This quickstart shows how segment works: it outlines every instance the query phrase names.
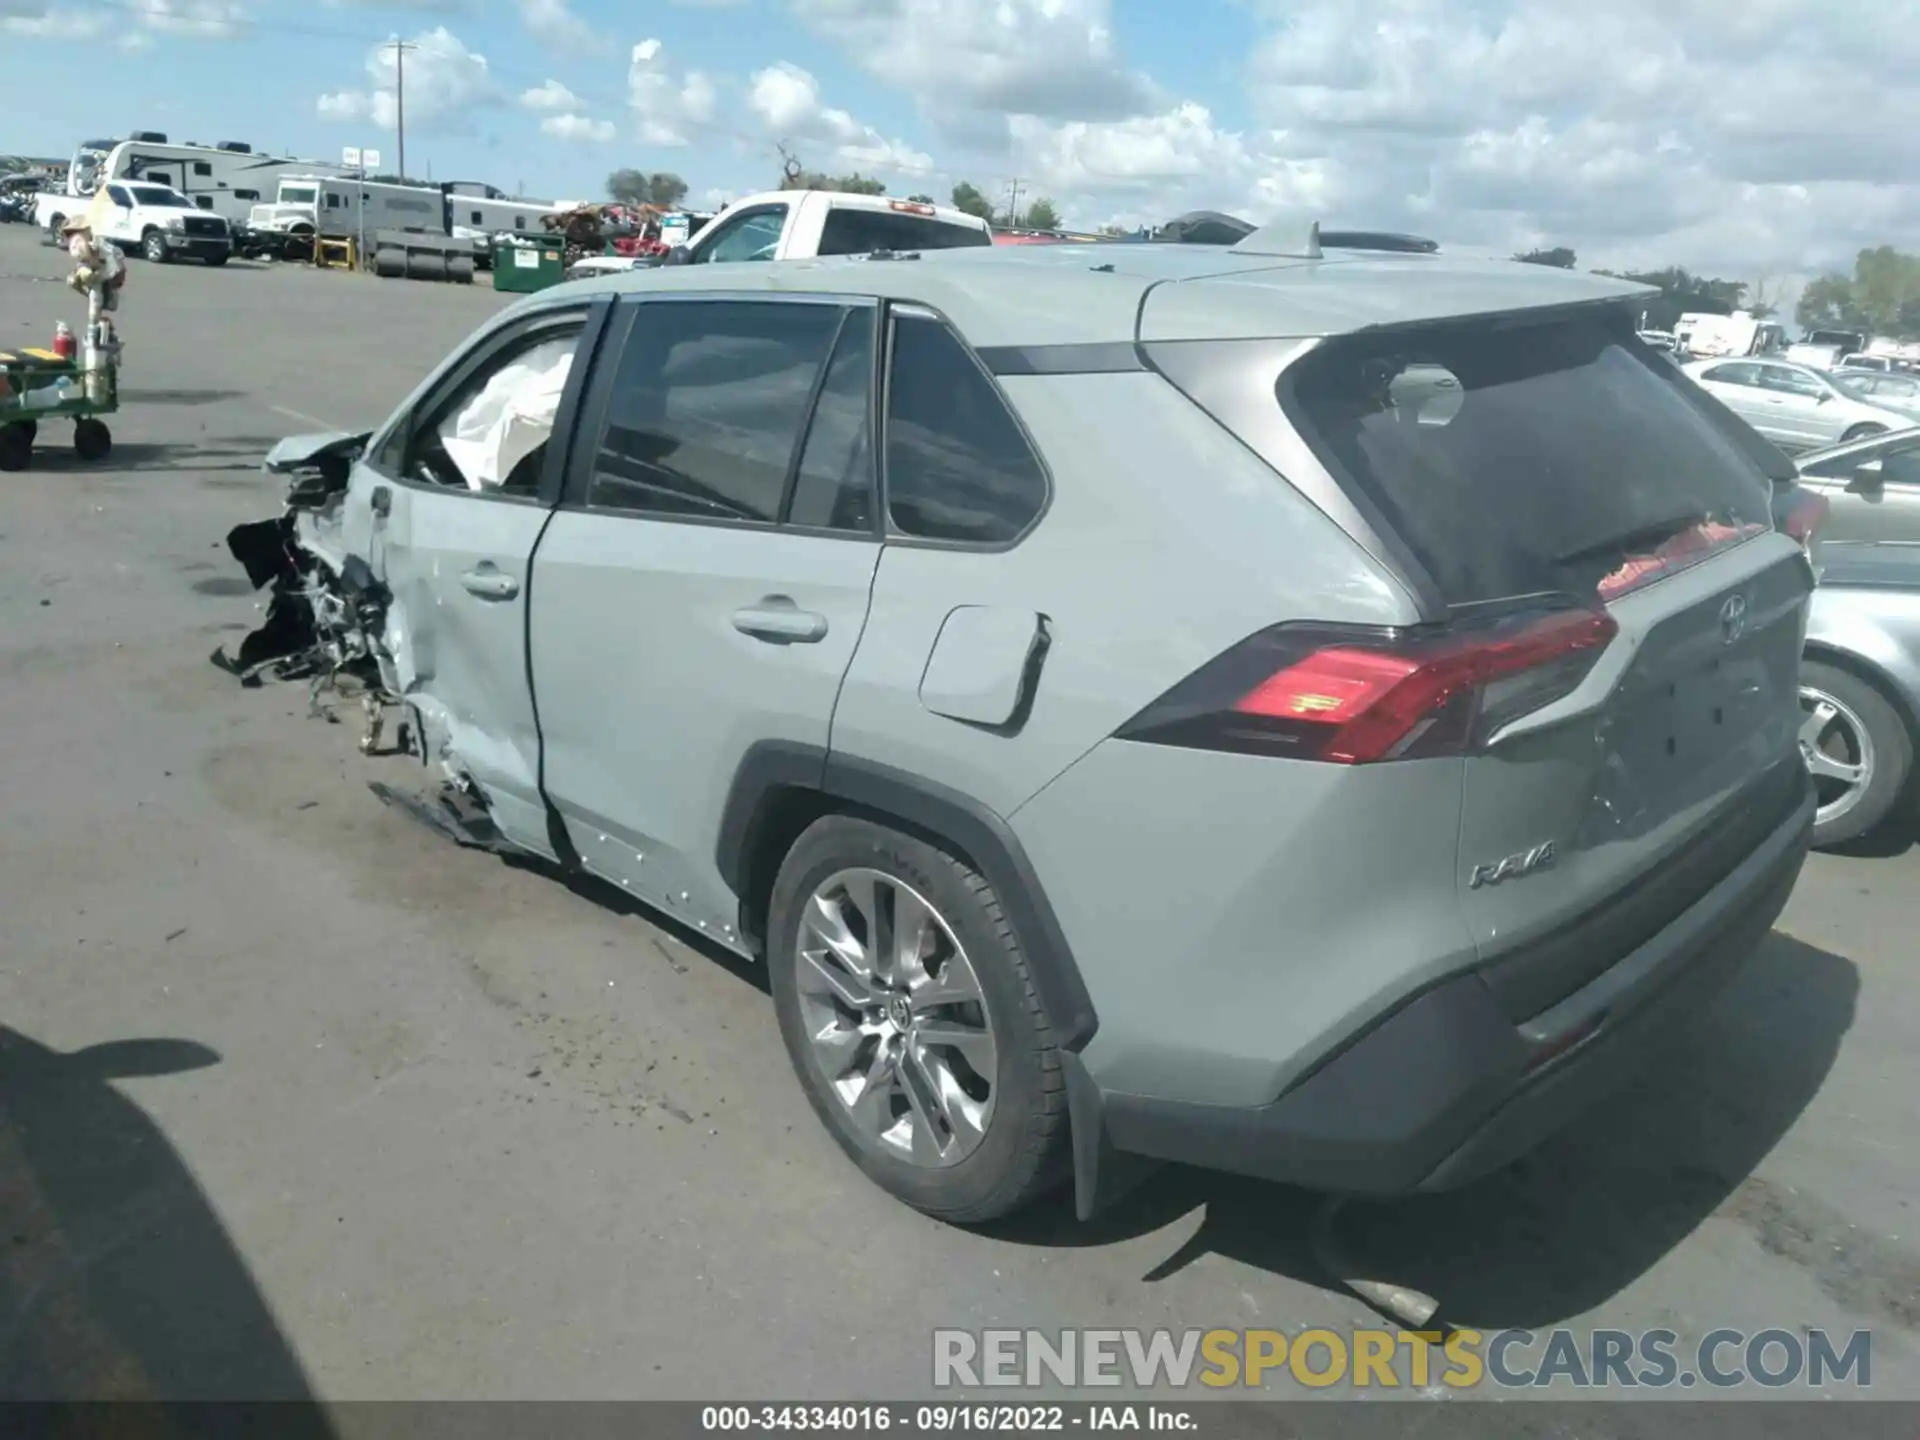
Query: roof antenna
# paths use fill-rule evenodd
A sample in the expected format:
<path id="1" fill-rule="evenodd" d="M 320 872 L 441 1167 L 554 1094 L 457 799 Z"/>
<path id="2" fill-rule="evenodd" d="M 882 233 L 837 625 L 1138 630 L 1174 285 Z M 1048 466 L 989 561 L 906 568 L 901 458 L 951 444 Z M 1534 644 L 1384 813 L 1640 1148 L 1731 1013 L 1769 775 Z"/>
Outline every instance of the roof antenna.
<path id="1" fill-rule="evenodd" d="M 1230 247 L 1233 252 L 1259 256 L 1316 260 L 1322 258 L 1319 222 L 1295 217 L 1275 220 L 1247 235 Z"/>

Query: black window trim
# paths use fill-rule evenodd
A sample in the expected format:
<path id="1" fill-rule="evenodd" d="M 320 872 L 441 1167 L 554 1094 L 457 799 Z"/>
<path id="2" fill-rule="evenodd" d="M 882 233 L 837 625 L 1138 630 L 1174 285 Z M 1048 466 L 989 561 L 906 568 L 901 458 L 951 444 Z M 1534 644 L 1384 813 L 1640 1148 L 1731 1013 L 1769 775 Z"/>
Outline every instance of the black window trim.
<path id="1" fill-rule="evenodd" d="M 699 252 L 695 253 L 693 263 L 742 263 L 738 262 L 712 262 L 702 258 L 719 240 L 753 219 L 766 214 L 778 213 L 790 218 L 795 207 L 788 201 L 767 201 L 740 211 L 728 218 L 725 228 L 716 230 L 713 238 L 703 242 Z M 781 233 L 785 233 L 786 224 L 784 220 Z"/>
<path id="2" fill-rule="evenodd" d="M 877 339 L 884 322 L 877 297 L 826 292 L 779 291 L 755 289 L 620 294 L 617 298 L 602 349 L 606 363 L 597 366 L 592 388 L 581 407 L 580 443 L 573 449 L 558 504 L 560 509 L 630 522 L 733 529 L 765 533 L 787 533 L 816 538 L 871 544 L 881 542 L 880 518 L 885 512 L 876 502 L 873 523 L 865 531 L 794 525 L 785 521 L 820 392 L 849 313 L 860 308 L 876 312 L 875 373 L 869 384 L 869 434 L 877 437 L 880 357 L 884 347 Z M 665 513 L 590 503 L 589 497 L 593 471 L 619 361 L 646 306 L 678 303 L 820 304 L 840 309 L 842 316 L 815 382 L 787 467 L 780 509 L 774 520 Z M 869 446 L 869 495 L 880 495 L 878 440 Z"/>
<path id="3" fill-rule="evenodd" d="M 384 480 L 423 494 L 457 494 L 481 502 L 553 509 L 558 501 L 577 437 L 583 391 L 607 330 L 612 296 L 603 296 L 590 302 L 556 305 L 513 316 L 478 339 L 410 405 L 383 428 L 366 449 L 364 464 Z M 454 395 L 505 350 L 522 347 L 527 338 L 545 330 L 561 329 L 581 323 L 579 346 L 562 395 L 553 433 L 556 443 L 550 442 L 539 485 L 532 496 L 434 484 L 396 473 L 382 462 L 397 440 L 403 455 L 411 447 L 415 423 Z"/>
<path id="4" fill-rule="evenodd" d="M 1056 495 L 1056 482 L 1042 447 L 1038 445 L 1019 410 L 980 355 L 954 323 L 935 307 L 916 301 L 892 301 L 886 306 L 884 343 L 875 348 L 881 353 L 881 384 L 876 393 L 881 419 L 876 456 L 880 502 L 879 509 L 886 545 L 904 548 L 997 554 L 1009 552 L 1025 542 L 1050 513 Z M 934 321 L 945 328 L 999 399 L 1037 465 L 1045 489 L 1042 503 L 1020 531 L 1002 543 L 914 536 L 899 530 L 892 522 L 887 457 L 890 426 L 890 401 L 892 366 L 899 317 Z"/>

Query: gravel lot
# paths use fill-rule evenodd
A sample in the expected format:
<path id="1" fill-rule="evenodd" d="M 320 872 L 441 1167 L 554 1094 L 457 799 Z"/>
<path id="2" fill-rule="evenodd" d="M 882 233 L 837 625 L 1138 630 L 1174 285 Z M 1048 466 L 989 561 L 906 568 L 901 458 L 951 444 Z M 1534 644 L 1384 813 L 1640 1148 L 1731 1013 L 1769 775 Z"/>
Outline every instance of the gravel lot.
<path id="1" fill-rule="evenodd" d="M 941 1228 L 892 1203 L 842 1161 L 793 1084 L 759 977 L 602 894 L 440 842 L 369 795 L 367 780 L 408 778 L 406 762 L 361 759 L 351 726 L 308 718 L 304 687 L 243 691 L 207 658 L 250 626 L 255 600 L 222 543 L 228 527 L 278 508 L 259 455 L 286 433 L 372 424 L 459 338 L 505 301 L 491 293 L 259 265 L 160 268 L 133 262 L 121 317 L 127 360 L 111 461 L 82 467 L 48 425 L 39 466 L 0 483 L 0 1175 L 0 1396 L 149 1387 L 165 1395 L 363 1398 L 908 1397 L 928 1391 L 933 1326 L 1333 1326 L 1368 1324 L 1364 1308 L 1322 1282 L 1301 1242 L 1309 1199 L 1275 1187 L 1167 1171 L 1109 1218 L 1081 1228 L 1062 1205 L 985 1235 Z M 1875 1394 L 1920 1398 L 1920 1160 L 1913 1089 L 1920 1074 L 1920 851 L 1903 835 L 1869 855 L 1814 858 L 1779 930 L 1672 1065 L 1513 1172 L 1458 1195 L 1357 1213 L 1357 1248 L 1472 1327 L 1873 1328 Z M 83 318 L 59 256 L 23 227 L 0 227 L 0 346 L 46 343 L 56 317 Z"/>

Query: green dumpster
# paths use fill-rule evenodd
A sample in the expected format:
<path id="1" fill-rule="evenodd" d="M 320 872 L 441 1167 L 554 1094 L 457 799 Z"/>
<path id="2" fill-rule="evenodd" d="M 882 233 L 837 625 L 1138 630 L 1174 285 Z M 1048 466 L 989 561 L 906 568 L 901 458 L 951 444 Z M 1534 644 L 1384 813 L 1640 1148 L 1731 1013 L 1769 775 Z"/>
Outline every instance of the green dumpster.
<path id="1" fill-rule="evenodd" d="M 564 273 L 564 246 L 556 241 L 530 243 L 508 239 L 497 242 L 492 251 L 493 288 L 498 292 L 531 293 L 560 283 Z"/>

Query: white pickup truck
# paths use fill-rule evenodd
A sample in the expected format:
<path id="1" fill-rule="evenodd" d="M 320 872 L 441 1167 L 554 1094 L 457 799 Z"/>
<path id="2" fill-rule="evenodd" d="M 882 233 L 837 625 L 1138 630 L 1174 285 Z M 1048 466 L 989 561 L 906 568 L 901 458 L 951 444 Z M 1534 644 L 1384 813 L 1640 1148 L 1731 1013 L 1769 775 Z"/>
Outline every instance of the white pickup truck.
<path id="1" fill-rule="evenodd" d="M 111 181 L 105 186 L 106 202 L 96 205 L 96 197 L 45 193 L 36 200 L 35 220 L 43 231 L 56 239 L 63 221 L 80 215 L 95 219 L 98 238 L 111 241 L 123 250 L 134 250 L 150 261 L 163 264 L 182 256 L 199 260 L 210 266 L 224 265 L 233 253 L 233 237 L 226 219 L 198 208 L 184 195 L 168 186 L 138 181 Z"/>
<path id="2" fill-rule="evenodd" d="M 952 208 L 917 201 L 833 191 L 792 190 L 759 193 L 731 203 L 681 246 L 668 253 L 666 265 L 786 260 L 890 251 L 901 253 L 959 247 L 988 247 L 994 240 L 986 221 Z M 614 256 L 581 259 L 568 272 L 569 279 L 659 263 Z"/>

